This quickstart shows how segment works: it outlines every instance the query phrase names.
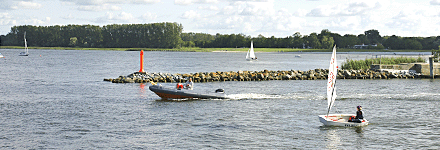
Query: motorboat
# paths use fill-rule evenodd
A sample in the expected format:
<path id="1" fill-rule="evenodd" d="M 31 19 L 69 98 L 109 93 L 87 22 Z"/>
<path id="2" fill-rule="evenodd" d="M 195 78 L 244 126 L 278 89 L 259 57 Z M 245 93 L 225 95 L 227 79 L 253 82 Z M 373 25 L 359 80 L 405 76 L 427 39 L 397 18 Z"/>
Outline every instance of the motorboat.
<path id="1" fill-rule="evenodd" d="M 169 87 L 165 87 L 159 84 L 160 85 L 153 85 L 149 86 L 149 89 L 163 99 L 228 99 L 224 93 L 224 89 L 218 89 L 213 92 L 208 92 L 204 93 L 199 91 L 183 89 L 173 88 Z"/>

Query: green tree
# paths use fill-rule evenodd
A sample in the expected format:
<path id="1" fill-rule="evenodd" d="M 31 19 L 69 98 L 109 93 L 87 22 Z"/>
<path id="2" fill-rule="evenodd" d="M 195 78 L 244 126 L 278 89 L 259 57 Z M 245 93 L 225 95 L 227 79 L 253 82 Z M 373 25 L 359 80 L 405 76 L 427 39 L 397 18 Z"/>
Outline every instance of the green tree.
<path id="1" fill-rule="evenodd" d="M 329 49 L 333 47 L 332 46 L 334 45 L 334 42 L 333 37 L 329 36 L 323 36 L 321 39 L 321 48 L 325 49 Z"/>
<path id="2" fill-rule="evenodd" d="M 295 32 L 297 33 L 293 34 L 293 41 L 292 45 L 293 43 L 292 47 L 297 48 L 303 48 L 304 40 L 301 34 L 299 33 L 301 32 Z"/>
<path id="3" fill-rule="evenodd" d="M 408 38 L 404 40 L 404 48 L 406 49 L 417 50 L 421 50 L 423 48 L 421 44 L 421 43 L 416 40 L 411 38 Z"/>
<path id="4" fill-rule="evenodd" d="M 75 37 L 71 37 L 70 39 L 69 46 L 74 47 L 76 46 L 77 42 L 77 38 Z"/>
<path id="5" fill-rule="evenodd" d="M 390 36 L 392 37 L 386 37 L 383 43 L 383 46 L 388 49 L 403 49 L 404 47 L 404 46 L 402 38 L 394 35 Z"/>
<path id="6" fill-rule="evenodd" d="M 321 48 L 321 44 L 316 33 L 312 33 L 304 39 L 306 39 L 306 46 L 308 46 L 312 48 L 319 49 Z"/>
<path id="7" fill-rule="evenodd" d="M 376 44 L 381 42 L 382 41 L 382 37 L 380 35 L 378 30 L 370 29 L 372 30 L 365 31 L 364 33 L 369 42 L 369 44 Z"/>
<path id="8" fill-rule="evenodd" d="M 358 45 L 362 44 L 369 45 L 370 43 L 370 42 L 367 37 L 367 36 L 363 34 L 360 34 L 358 35 L 359 43 L 357 43 Z"/>

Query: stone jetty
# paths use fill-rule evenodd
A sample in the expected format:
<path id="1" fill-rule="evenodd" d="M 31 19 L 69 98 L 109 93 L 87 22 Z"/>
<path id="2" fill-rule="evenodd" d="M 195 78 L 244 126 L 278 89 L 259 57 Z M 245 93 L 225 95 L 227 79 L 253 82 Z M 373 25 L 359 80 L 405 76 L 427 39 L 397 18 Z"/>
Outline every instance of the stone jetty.
<path id="1" fill-rule="evenodd" d="M 221 71 L 213 72 L 203 72 L 182 74 L 160 73 L 135 72 L 126 76 L 120 76 L 114 79 L 105 79 L 103 80 L 115 83 L 144 83 L 152 81 L 153 82 L 171 83 L 176 82 L 186 82 L 187 79 L 192 78 L 194 82 L 205 82 L 228 81 L 256 81 L 279 80 L 322 80 L 327 79 L 328 69 L 313 69 L 315 70 L 302 71 L 298 70 L 280 71 L 271 71 L 267 70 L 259 71 L 237 71 L 219 72 Z M 337 79 L 384 79 L 401 78 L 405 79 L 412 78 L 418 78 L 425 77 L 418 73 L 412 72 L 390 72 L 386 71 L 364 70 L 338 70 Z"/>

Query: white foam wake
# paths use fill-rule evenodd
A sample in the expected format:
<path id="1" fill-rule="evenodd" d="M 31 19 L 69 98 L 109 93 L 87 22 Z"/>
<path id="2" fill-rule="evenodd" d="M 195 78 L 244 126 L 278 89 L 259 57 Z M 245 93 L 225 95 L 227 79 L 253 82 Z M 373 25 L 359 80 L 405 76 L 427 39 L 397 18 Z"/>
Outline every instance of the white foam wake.
<path id="1" fill-rule="evenodd" d="M 260 94 L 250 93 L 247 93 L 243 94 L 233 94 L 225 96 L 228 97 L 230 99 L 234 99 L 238 100 L 245 99 L 268 99 L 281 98 L 281 96 L 279 95 L 272 95 Z"/>

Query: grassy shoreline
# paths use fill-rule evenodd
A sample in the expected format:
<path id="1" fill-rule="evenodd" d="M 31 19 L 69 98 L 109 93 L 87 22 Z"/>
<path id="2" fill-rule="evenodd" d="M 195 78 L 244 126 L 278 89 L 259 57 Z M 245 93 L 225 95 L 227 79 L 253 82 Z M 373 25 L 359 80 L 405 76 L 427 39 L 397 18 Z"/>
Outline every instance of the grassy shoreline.
<path id="1" fill-rule="evenodd" d="M 142 50 L 147 51 L 165 51 L 186 52 L 245 52 L 250 48 L 193 48 L 188 48 L 172 49 L 150 48 L 90 48 L 70 47 L 27 47 L 30 49 L 35 49 L 58 50 L 100 50 L 123 51 L 138 51 Z M 331 49 L 303 49 L 281 48 L 254 48 L 255 52 L 331 52 Z M 385 50 L 363 49 L 346 49 L 342 48 L 337 50 L 340 52 L 431 52 L 431 50 Z M 18 46 L 0 46 L 0 49 L 24 49 L 24 47 Z"/>

